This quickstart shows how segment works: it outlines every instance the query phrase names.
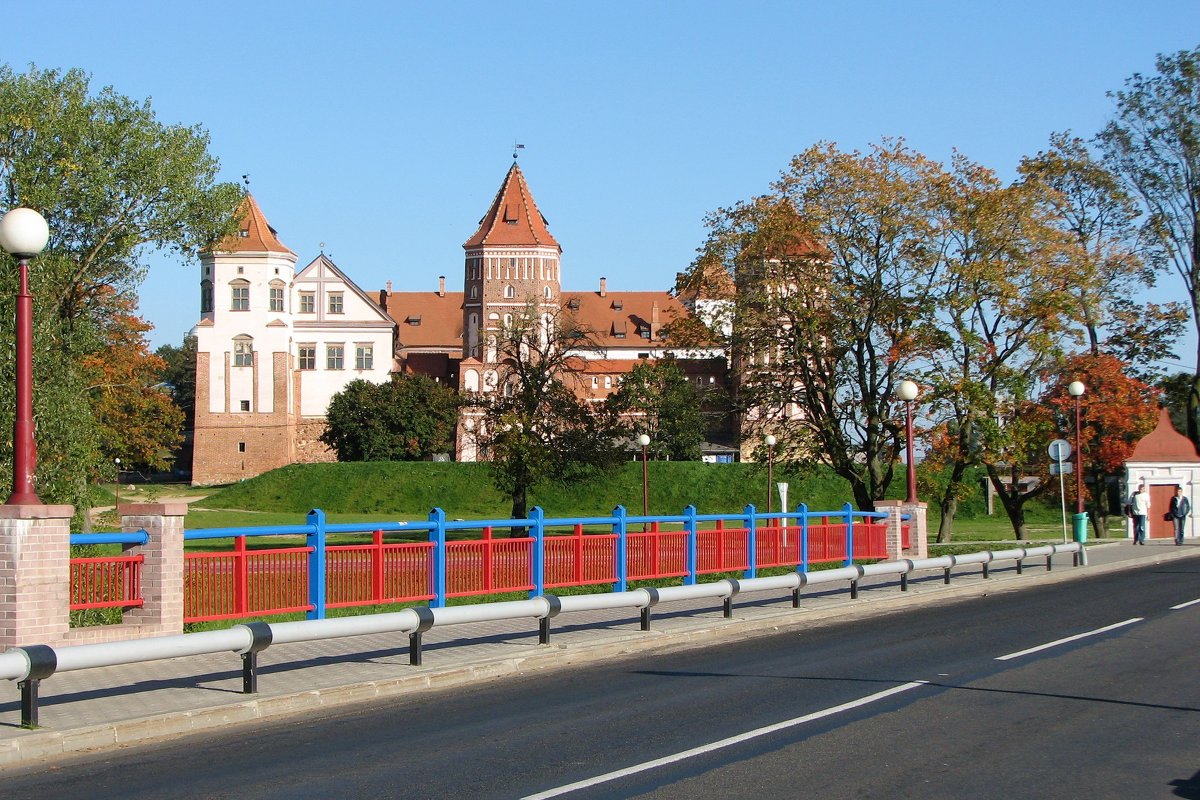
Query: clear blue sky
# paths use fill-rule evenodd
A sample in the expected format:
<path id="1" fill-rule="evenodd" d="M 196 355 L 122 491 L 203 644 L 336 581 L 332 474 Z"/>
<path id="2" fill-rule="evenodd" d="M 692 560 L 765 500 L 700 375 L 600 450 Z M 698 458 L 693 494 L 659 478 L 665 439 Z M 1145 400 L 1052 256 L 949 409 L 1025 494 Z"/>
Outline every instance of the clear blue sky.
<path id="1" fill-rule="evenodd" d="M 8 3 L 2 56 L 14 69 L 79 67 L 133 98 L 151 97 L 160 120 L 205 126 L 227 181 L 251 175 L 251 189 L 284 242 L 307 264 L 321 246 L 363 289 L 374 292 L 391 279 L 398 290 L 433 289 L 442 273 L 454 289 L 461 287 L 462 243 L 473 233 L 511 161 L 513 143 L 524 143 L 521 165 L 563 251 L 564 289 L 590 289 L 605 275 L 611 289 L 668 290 L 704 238 L 704 214 L 762 192 L 795 153 L 822 139 L 856 150 L 887 136 L 903 136 L 914 149 L 944 161 L 955 148 L 1011 179 L 1017 160 L 1044 148 L 1052 131 L 1069 130 L 1090 138 L 1111 115 L 1107 94 L 1135 71 L 1152 72 L 1155 54 L 1193 48 L 1200 42 L 1200 4 L 1194 0 L 1131 2 L 627 2 L 415 3 L 391 2 L 110 2 Z M 178 343 L 198 316 L 198 266 L 155 258 L 142 292 L 141 311 L 155 326 L 153 344 Z M 1195 335 L 1190 334 L 1179 354 L 1192 369 Z M 1166 276 L 1160 294 L 1181 296 L 1178 279 Z"/>

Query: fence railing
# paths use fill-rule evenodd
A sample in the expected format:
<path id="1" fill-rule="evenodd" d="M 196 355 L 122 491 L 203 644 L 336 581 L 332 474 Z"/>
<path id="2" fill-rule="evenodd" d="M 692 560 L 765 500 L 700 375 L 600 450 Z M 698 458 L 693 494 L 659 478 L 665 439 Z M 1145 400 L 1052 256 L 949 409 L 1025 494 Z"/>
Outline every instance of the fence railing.
<path id="1" fill-rule="evenodd" d="M 309 619 L 324 619 L 327 609 L 399 603 L 426 603 L 443 608 L 450 598 L 521 592 L 537 597 L 551 589 L 608 584 L 617 592 L 627 591 L 629 582 L 679 577 L 688 586 L 709 575 L 735 573 L 754 579 L 760 569 L 783 567 L 805 573 L 811 564 L 887 558 L 885 513 L 855 511 L 848 503 L 836 511 L 809 511 L 804 504 L 789 512 L 759 513 L 752 505 L 734 514 L 700 514 L 691 506 L 675 516 L 629 516 L 621 506 L 608 517 L 547 518 L 536 506 L 525 520 L 448 520 L 443 510 L 435 508 L 426 521 L 328 524 L 322 510 L 311 511 L 302 525 L 236 527 L 184 531 L 184 540 L 233 539 L 232 551 L 184 553 L 183 586 L 185 623 L 304 612 Z M 303 543 L 255 546 L 264 537 L 303 537 Z M 350 537 L 352 541 L 329 544 L 329 536 Z M 136 586 L 135 579 L 122 579 L 120 587 Z M 114 566 L 121 559 L 104 559 Z"/>
<path id="2" fill-rule="evenodd" d="M 859 581 L 866 576 L 898 575 L 900 591 L 907 591 L 910 574 L 925 570 L 942 570 L 944 583 L 950 584 L 952 571 L 956 566 L 980 565 L 983 579 L 988 579 L 990 564 L 1013 560 L 1020 575 L 1025 560 L 1045 556 L 1045 568 L 1050 571 L 1055 554 L 1073 554 L 1076 565 L 1086 565 L 1081 542 L 1074 542 L 963 555 L 846 566 L 812 573 L 798 571 L 779 576 L 736 580 L 725 579 L 697 585 L 574 596 L 541 596 L 527 600 L 448 608 L 410 609 L 384 614 L 276 623 L 253 622 L 219 630 L 133 640 L 128 642 L 60 647 L 29 645 L 0 652 L 0 680 L 17 680 L 21 693 L 21 726 L 27 728 L 38 727 L 39 683 L 55 673 L 229 651 L 241 655 L 243 694 L 258 692 L 257 654 L 269 647 L 282 644 L 383 633 L 401 633 L 409 635 L 409 660 L 412 665 L 421 665 L 422 634 L 435 626 L 523 618 L 539 620 L 539 644 L 549 644 L 551 620 L 562 613 L 622 608 L 639 609 L 642 630 L 650 630 L 651 609 L 659 603 L 707 598 L 721 599 L 725 618 L 731 618 L 734 600 L 741 592 L 790 591 L 793 607 L 798 607 L 800 592 L 807 587 L 848 581 L 852 598 L 858 598 Z"/>
<path id="3" fill-rule="evenodd" d="M 70 563 L 70 598 L 69 609 L 73 611 L 106 608 L 134 608 L 143 605 L 141 593 L 141 568 L 144 561 L 141 555 L 73 557 Z M 94 545 L 117 544 L 124 546 L 145 544 L 148 538 L 145 532 L 116 534 L 76 534 L 71 537 L 72 545 Z"/>

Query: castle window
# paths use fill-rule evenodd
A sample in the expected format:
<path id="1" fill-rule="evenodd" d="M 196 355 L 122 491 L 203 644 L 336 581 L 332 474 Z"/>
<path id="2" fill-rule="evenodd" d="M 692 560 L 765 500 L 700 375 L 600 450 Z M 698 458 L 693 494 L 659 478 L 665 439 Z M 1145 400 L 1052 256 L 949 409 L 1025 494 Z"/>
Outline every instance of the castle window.
<path id="1" fill-rule="evenodd" d="M 506 285 L 504 292 L 504 298 L 515 298 L 515 288 L 511 285 Z"/>
<path id="2" fill-rule="evenodd" d="M 239 238 L 249 238 L 249 229 L 239 229 Z"/>
<path id="3" fill-rule="evenodd" d="M 214 309 L 214 298 L 213 285 L 210 280 L 204 280 L 201 284 L 201 313 L 211 313 Z"/>
<path id="4" fill-rule="evenodd" d="M 328 310 L 330 314 L 342 314 L 344 309 L 344 301 L 342 292 L 331 292 L 328 296 Z"/>
<path id="5" fill-rule="evenodd" d="M 249 283 L 245 281 L 235 281 L 231 286 L 231 311 L 249 311 Z"/>
<path id="6" fill-rule="evenodd" d="M 298 346 L 298 361 L 300 370 L 316 370 L 316 348 L 315 344 L 302 344 Z"/>
<path id="7" fill-rule="evenodd" d="M 478 287 L 473 284 L 470 288 L 469 295 L 471 299 L 478 299 Z"/>
<path id="8" fill-rule="evenodd" d="M 250 411 L 250 400 L 241 400 L 239 407 L 241 411 L 246 412 Z"/>
<path id="9" fill-rule="evenodd" d="M 248 367 L 253 365 L 253 348 L 252 339 L 247 336 L 239 336 L 234 339 L 234 361 L 233 363 L 235 367 Z"/>
<path id="10" fill-rule="evenodd" d="M 591 389 L 597 389 L 599 385 L 599 379 L 596 375 L 591 378 Z"/>
<path id="11" fill-rule="evenodd" d="M 272 312 L 284 312 L 284 287 L 272 285 L 269 290 L 269 310 Z"/>
<path id="12" fill-rule="evenodd" d="M 311 291 L 303 291 L 299 293 L 300 307 L 300 313 L 315 313 L 315 293 Z"/>
<path id="13" fill-rule="evenodd" d="M 238 452 L 242 453 L 246 453 L 246 442 L 238 442 Z"/>
<path id="14" fill-rule="evenodd" d="M 549 286 L 545 286 L 543 291 L 545 299 L 551 299 L 551 290 Z"/>
<path id="15" fill-rule="evenodd" d="M 373 368 L 373 345 L 369 344 L 358 344 L 356 347 L 356 357 L 355 368 L 359 370 L 369 370 Z"/>
<path id="16" fill-rule="evenodd" d="M 604 386 L 607 390 L 612 388 L 612 376 L 604 376 Z"/>
<path id="17" fill-rule="evenodd" d="M 327 364 L 327 369 L 332 370 L 340 370 L 344 369 L 344 345 L 340 344 L 330 344 L 326 346 Z"/>

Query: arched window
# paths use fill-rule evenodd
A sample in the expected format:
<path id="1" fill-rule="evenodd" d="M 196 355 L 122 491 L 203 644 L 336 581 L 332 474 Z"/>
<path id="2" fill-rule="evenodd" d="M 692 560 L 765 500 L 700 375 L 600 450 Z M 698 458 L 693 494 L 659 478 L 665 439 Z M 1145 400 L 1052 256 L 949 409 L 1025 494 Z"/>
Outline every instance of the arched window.
<path id="1" fill-rule="evenodd" d="M 249 311 L 249 299 L 250 285 L 248 281 L 243 279 L 240 279 L 230 282 L 231 292 L 231 311 Z"/>
<path id="2" fill-rule="evenodd" d="M 504 292 L 504 298 L 515 298 L 515 288 L 511 285 L 506 285 Z"/>
<path id="3" fill-rule="evenodd" d="M 253 365 L 253 346 L 252 337 L 244 334 L 234 337 L 233 366 L 238 367 L 248 367 Z"/>
<path id="4" fill-rule="evenodd" d="M 206 279 L 201 282 L 201 289 L 200 310 L 202 314 L 214 312 L 214 298 L 213 285 L 212 281 Z"/>
<path id="5" fill-rule="evenodd" d="M 469 369 L 464 372 L 464 389 L 469 392 L 476 393 L 479 391 L 479 373 L 475 370 Z"/>
<path id="6" fill-rule="evenodd" d="M 551 299 L 551 289 L 547 284 L 543 290 L 544 297 L 547 299 Z"/>
<path id="7" fill-rule="evenodd" d="M 472 299 L 478 299 L 478 287 L 475 285 L 471 285 L 469 292 L 469 297 Z"/>

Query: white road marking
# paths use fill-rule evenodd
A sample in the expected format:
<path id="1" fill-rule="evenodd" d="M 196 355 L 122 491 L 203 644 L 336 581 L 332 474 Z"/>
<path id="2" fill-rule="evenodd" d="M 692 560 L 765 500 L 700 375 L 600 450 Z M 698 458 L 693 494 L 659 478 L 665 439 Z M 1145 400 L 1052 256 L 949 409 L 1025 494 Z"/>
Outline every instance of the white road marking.
<path id="1" fill-rule="evenodd" d="M 1103 633 L 1142 621 L 1145 618 L 1133 618 L 1128 620 L 1083 633 L 1068 637 L 1024 650 L 998 657 L 994 660 L 1010 660 L 1051 648 L 1056 646 Z"/>
<path id="2" fill-rule="evenodd" d="M 1171 610 L 1177 610 L 1188 607 L 1193 605 L 1200 604 L 1200 599 L 1194 600 L 1179 604 L 1171 607 Z"/>
<path id="3" fill-rule="evenodd" d="M 752 739 L 834 715 L 841 712 L 851 710 L 921 686 L 927 685 L 927 681 L 914 681 L 836 706 L 746 732 L 741 734 L 640 764 L 527 796 L 521 800 L 544 800 L 601 784 L 732 746 Z"/>

